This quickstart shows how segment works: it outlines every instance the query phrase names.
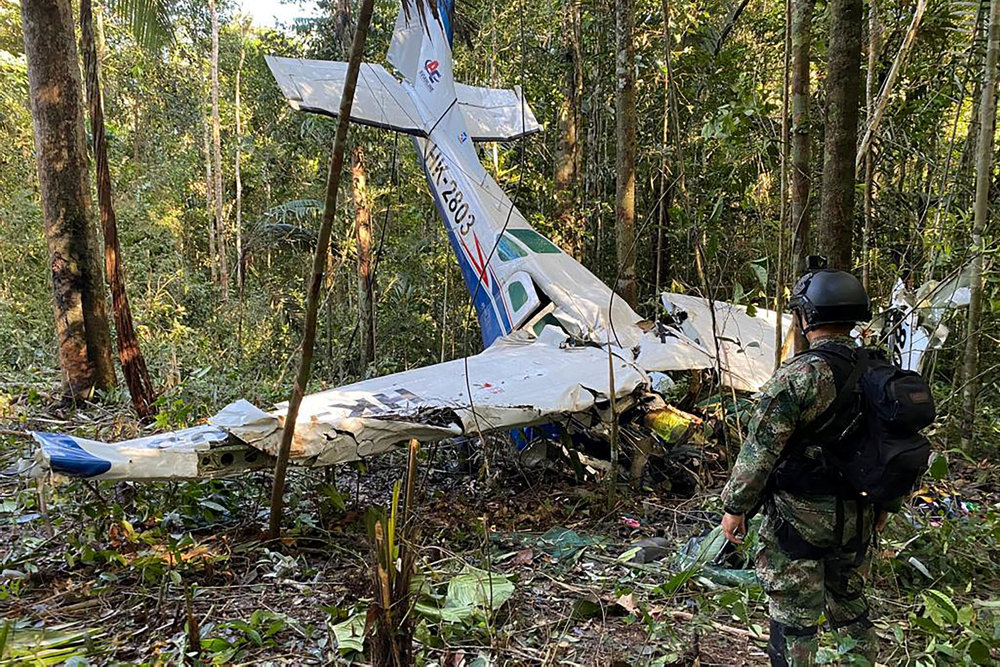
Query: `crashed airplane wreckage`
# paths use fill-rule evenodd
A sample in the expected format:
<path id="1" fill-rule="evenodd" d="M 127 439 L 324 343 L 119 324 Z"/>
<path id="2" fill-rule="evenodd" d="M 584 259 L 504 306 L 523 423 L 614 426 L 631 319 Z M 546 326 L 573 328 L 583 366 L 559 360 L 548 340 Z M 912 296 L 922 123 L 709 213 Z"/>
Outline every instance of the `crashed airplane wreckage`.
<path id="1" fill-rule="evenodd" d="M 350 121 L 411 135 L 478 316 L 485 350 L 474 356 L 368 380 L 305 397 L 299 413 L 291 453 L 293 463 L 309 466 L 333 465 L 378 454 L 412 438 L 430 441 L 551 423 L 569 433 L 602 438 L 615 414 L 648 427 L 671 408 L 652 389 L 654 373 L 716 369 L 719 382 L 737 391 L 757 391 L 773 371 L 775 313 L 758 309 L 753 316 L 740 306 L 677 294 L 663 294 L 664 321 L 647 322 L 586 268 L 535 231 L 480 163 L 474 141 L 510 141 L 542 130 L 519 91 L 456 85 L 452 76 L 450 1 L 439 1 L 439 21 L 425 4 L 423 18 L 413 6 L 399 14 L 388 58 L 404 79 L 399 81 L 380 65 L 362 64 Z M 266 412 L 241 399 L 209 419 L 207 425 L 115 443 L 103 443 L 58 433 L 33 433 L 39 445 L 32 473 L 107 479 L 156 480 L 220 476 L 267 464 L 278 450 L 286 406 Z M 289 104 L 297 110 L 336 116 L 346 76 L 346 63 L 267 57 L 267 62 Z"/>

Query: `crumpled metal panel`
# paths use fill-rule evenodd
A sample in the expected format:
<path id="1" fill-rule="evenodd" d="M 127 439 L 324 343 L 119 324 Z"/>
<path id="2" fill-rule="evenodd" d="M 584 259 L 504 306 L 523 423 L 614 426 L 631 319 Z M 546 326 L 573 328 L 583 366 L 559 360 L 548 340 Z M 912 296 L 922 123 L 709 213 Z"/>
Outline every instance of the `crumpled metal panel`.
<path id="1" fill-rule="evenodd" d="M 748 315 L 744 306 L 718 301 L 714 301 L 715 319 L 714 323 L 707 299 L 699 297 L 665 292 L 660 298 L 668 313 L 681 320 L 680 330 L 702 348 L 715 361 L 717 357 L 716 338 L 718 342 L 718 357 L 722 383 L 739 391 L 759 391 L 774 372 L 775 348 L 774 338 L 776 317 L 774 311 L 758 309 L 755 317 Z M 783 331 L 791 327 L 791 315 L 783 315 Z"/>

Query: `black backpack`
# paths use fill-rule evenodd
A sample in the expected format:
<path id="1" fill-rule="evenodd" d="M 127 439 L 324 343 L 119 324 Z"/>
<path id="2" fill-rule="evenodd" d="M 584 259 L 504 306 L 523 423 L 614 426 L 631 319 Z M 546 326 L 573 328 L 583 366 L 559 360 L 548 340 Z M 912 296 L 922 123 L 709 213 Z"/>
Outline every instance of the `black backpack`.
<path id="1" fill-rule="evenodd" d="M 837 386 L 837 394 L 832 404 L 811 423 L 797 430 L 792 439 L 789 460 L 780 463 L 776 472 L 777 487 L 805 493 L 818 492 L 831 493 L 840 497 L 885 504 L 909 493 L 926 469 L 931 451 L 930 441 L 919 432 L 932 423 L 936 414 L 930 387 L 918 373 L 899 369 L 878 351 L 828 343 L 802 353 L 822 358 L 831 366 Z M 823 460 L 809 470 L 802 469 L 809 466 L 798 454 L 807 445 L 822 445 Z"/>

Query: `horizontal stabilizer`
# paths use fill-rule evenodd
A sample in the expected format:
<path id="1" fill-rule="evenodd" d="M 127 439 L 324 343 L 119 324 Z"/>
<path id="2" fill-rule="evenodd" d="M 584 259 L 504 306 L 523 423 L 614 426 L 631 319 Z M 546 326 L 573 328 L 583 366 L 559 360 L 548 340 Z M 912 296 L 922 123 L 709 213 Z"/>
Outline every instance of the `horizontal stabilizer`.
<path id="1" fill-rule="evenodd" d="M 337 117 L 347 74 L 347 63 L 271 56 L 264 57 L 289 104 L 295 109 Z M 400 82 L 380 65 L 362 63 L 350 119 L 357 123 L 417 136 L 427 137 L 420 114 Z"/>
<path id="2" fill-rule="evenodd" d="M 541 127 L 530 108 L 525 102 L 520 87 L 514 90 L 479 87 L 457 84 L 455 85 L 459 106 L 463 113 L 471 138 L 475 141 L 508 141 L 541 131 Z"/>

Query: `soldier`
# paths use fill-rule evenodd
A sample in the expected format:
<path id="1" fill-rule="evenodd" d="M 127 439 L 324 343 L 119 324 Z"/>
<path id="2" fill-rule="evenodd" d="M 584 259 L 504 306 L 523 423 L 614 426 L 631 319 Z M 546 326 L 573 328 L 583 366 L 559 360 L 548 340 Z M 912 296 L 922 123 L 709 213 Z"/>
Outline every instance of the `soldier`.
<path id="1" fill-rule="evenodd" d="M 856 650 L 874 662 L 876 642 L 864 593 L 867 548 L 877 524 L 880 529 L 887 516 L 872 504 L 840 497 L 836 475 L 826 468 L 819 435 L 837 427 L 840 417 L 826 415 L 844 381 L 843 363 L 830 363 L 836 354 L 849 359 L 856 345 L 849 334 L 855 323 L 871 319 L 870 301 L 860 282 L 850 273 L 824 268 L 804 274 L 795 287 L 789 304 L 796 325 L 805 335 L 811 348 L 782 365 L 762 390 L 759 404 L 749 423 L 749 433 L 722 494 L 725 513 L 721 527 L 728 540 L 739 545 L 746 533 L 746 516 L 763 506 L 756 566 L 757 578 L 770 599 L 770 638 L 767 651 L 773 666 L 813 665 L 817 648 L 817 623 L 823 611 L 832 628 L 847 632 L 860 642 Z"/>

